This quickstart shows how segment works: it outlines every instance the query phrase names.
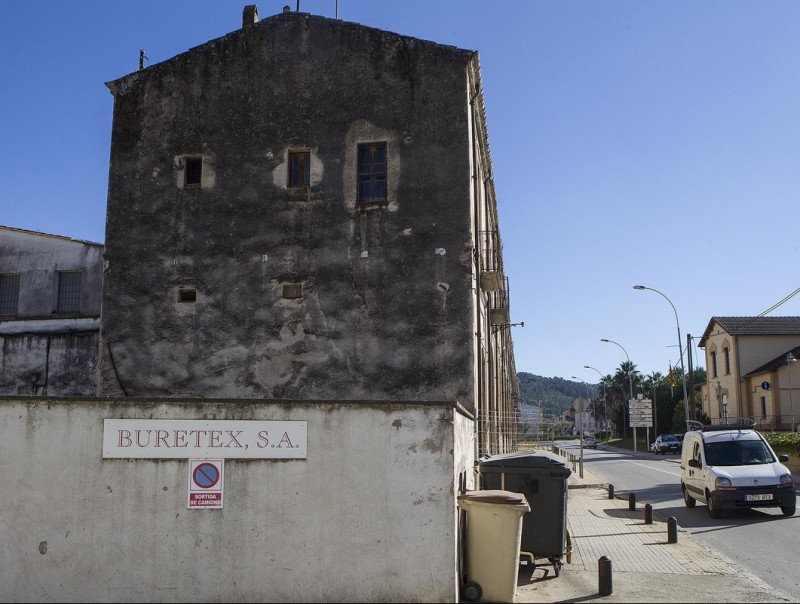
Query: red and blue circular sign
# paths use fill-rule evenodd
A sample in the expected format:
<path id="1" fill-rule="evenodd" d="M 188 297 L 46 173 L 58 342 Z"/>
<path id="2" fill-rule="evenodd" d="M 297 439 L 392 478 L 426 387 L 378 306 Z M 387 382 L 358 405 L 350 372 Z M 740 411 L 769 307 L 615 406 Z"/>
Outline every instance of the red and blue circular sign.
<path id="1" fill-rule="evenodd" d="M 198 465 L 193 471 L 192 478 L 195 485 L 206 490 L 213 487 L 220 481 L 220 471 L 216 464 L 205 462 Z"/>

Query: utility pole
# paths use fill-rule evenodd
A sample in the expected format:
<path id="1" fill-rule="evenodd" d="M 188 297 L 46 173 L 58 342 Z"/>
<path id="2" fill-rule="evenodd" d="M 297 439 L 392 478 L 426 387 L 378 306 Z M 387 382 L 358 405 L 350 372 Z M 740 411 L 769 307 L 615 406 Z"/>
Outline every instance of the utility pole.
<path id="1" fill-rule="evenodd" d="M 695 420 L 696 411 L 693 399 L 694 387 L 693 369 L 691 348 L 692 344 L 692 336 L 687 333 L 688 376 L 689 382 L 689 386 L 688 395 L 691 403 L 687 403 L 687 408 L 689 411 L 689 416 L 685 419 L 690 420 Z"/>

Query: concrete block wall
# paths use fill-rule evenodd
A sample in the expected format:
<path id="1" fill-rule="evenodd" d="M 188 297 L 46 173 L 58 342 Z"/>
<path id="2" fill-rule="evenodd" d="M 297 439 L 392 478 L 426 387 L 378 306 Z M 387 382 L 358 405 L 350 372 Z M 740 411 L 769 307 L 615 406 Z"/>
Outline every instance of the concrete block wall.
<path id="1" fill-rule="evenodd" d="M 148 601 L 421 602 L 458 601 L 458 482 L 472 476 L 471 420 L 456 403 L 380 403 L 362 402 L 109 399 L 56 400 L 4 397 L 0 399 L 0 471 L 5 485 L 0 491 L 0 600 L 53 602 Z M 189 461 L 185 459 L 103 459 L 104 419 L 302 420 L 307 422 L 307 458 L 290 460 L 226 459 L 224 466 L 224 508 L 216 510 L 187 510 Z"/>

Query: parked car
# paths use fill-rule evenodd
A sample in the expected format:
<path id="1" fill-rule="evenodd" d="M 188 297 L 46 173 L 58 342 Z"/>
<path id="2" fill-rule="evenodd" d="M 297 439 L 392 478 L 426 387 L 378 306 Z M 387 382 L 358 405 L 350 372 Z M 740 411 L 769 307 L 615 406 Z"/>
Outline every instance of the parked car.
<path id="1" fill-rule="evenodd" d="M 656 454 L 679 453 L 681 450 L 681 443 L 673 434 L 662 434 L 657 437 L 654 443 L 654 451 Z"/>
<path id="2" fill-rule="evenodd" d="M 678 441 L 682 443 L 684 438 L 684 433 L 677 433 L 673 435 Z"/>
<path id="3" fill-rule="evenodd" d="M 699 429 L 687 432 L 684 440 L 681 459 L 681 486 L 686 507 L 693 508 L 698 501 L 705 504 L 712 519 L 720 518 L 724 510 L 763 507 L 779 507 L 784 516 L 794 516 L 796 508 L 796 498 L 792 475 L 785 465 L 789 458 L 786 454 L 777 455 L 760 433 L 753 429 L 754 423 L 745 427 L 734 425 L 703 426 Z"/>
<path id="4" fill-rule="evenodd" d="M 583 446 L 585 447 L 597 449 L 597 441 L 595 437 L 593 436 L 585 436 L 583 440 Z"/>

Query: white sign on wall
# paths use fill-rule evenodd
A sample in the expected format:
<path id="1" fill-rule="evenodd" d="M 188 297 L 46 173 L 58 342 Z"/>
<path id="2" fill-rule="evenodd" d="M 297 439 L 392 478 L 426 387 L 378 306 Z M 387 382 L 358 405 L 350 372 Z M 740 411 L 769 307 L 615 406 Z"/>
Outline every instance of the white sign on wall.
<path id="1" fill-rule="evenodd" d="M 190 466 L 187 509 L 222 509 L 223 505 L 224 469 L 224 460 L 190 460 Z"/>
<path id="2" fill-rule="evenodd" d="M 305 459 L 307 455 L 307 421 L 191 420 L 105 419 L 104 423 L 103 444 L 103 458 L 199 459 L 208 458 Z"/>

